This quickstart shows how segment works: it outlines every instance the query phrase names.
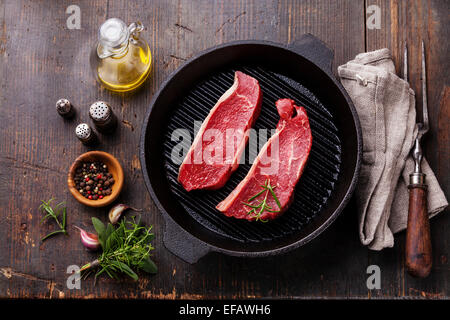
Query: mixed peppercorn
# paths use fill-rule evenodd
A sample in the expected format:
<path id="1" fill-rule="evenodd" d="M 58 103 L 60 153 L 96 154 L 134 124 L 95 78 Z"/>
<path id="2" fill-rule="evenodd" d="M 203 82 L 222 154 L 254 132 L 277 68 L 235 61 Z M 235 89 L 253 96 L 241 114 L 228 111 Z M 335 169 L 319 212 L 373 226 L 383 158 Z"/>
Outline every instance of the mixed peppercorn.
<path id="1" fill-rule="evenodd" d="M 108 166 L 101 162 L 83 162 L 76 170 L 74 177 L 75 186 L 80 193 L 86 198 L 91 200 L 95 200 L 102 199 L 106 196 L 110 195 L 112 191 L 111 188 L 115 181 L 114 180 L 111 173 L 110 174 L 107 167 Z"/>

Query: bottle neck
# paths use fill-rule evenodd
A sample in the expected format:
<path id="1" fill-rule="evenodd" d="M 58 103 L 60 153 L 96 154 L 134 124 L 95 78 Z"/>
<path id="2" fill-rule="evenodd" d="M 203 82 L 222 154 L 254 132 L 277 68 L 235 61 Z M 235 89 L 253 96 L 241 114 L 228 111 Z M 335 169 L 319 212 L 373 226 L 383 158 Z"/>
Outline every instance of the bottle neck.
<path id="1" fill-rule="evenodd" d="M 131 24 L 127 27 L 121 20 L 114 18 L 108 20 L 100 27 L 99 34 L 99 42 L 97 46 L 97 54 L 100 59 L 103 59 L 108 57 L 119 58 L 127 54 L 129 43 L 136 43 L 139 38 L 140 32 L 144 30 L 144 26 L 139 21 Z"/>

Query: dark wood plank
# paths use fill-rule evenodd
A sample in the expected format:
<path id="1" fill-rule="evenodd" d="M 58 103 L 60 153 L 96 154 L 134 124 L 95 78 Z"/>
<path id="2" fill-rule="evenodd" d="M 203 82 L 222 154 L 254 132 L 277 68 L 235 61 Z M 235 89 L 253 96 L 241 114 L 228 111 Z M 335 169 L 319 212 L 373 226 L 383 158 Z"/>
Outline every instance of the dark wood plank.
<path id="1" fill-rule="evenodd" d="M 448 171 L 442 169 L 443 161 L 448 164 L 448 155 L 449 146 L 445 133 L 439 131 L 439 124 L 443 125 L 448 117 L 440 105 L 441 90 L 450 81 L 450 77 L 446 71 L 449 66 L 447 41 L 442 41 L 447 37 L 449 30 L 449 19 L 447 13 L 449 9 L 449 3 L 444 1 L 398 1 L 366 0 L 366 6 L 375 5 L 379 6 L 381 10 L 381 29 L 366 30 L 366 44 L 368 51 L 386 47 L 390 49 L 396 66 L 397 73 L 402 72 L 403 50 L 405 42 L 408 46 L 409 74 L 409 82 L 416 94 L 416 101 L 419 119 L 421 119 L 422 94 L 421 81 L 421 41 L 424 40 L 426 48 L 428 91 L 428 103 L 430 124 L 431 128 L 425 139 L 425 150 L 426 156 L 448 198 L 449 192 Z M 447 258 L 449 250 L 449 237 L 446 231 L 450 223 L 448 209 L 437 217 L 431 220 L 431 232 L 433 252 L 433 267 L 431 275 L 425 280 L 413 278 L 407 273 L 404 263 L 404 253 L 405 233 L 403 232 L 396 236 L 396 244 L 392 250 L 385 250 L 379 253 L 370 252 L 370 262 L 379 263 L 383 271 L 383 276 L 387 283 L 397 284 L 394 289 L 401 296 L 427 297 L 432 298 L 448 296 L 448 269 Z"/>

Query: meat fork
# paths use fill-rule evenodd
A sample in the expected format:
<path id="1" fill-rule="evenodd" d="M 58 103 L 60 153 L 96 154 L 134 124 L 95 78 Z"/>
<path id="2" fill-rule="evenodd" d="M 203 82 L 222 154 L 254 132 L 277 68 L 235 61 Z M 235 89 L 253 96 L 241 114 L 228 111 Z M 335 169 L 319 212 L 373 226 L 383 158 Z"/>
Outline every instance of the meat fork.
<path id="1" fill-rule="evenodd" d="M 411 152 L 415 163 L 414 168 L 414 172 L 410 174 L 409 193 L 408 224 L 407 222 L 405 261 L 407 269 L 410 274 L 417 277 L 424 277 L 428 276 L 431 270 L 432 262 L 432 254 L 430 230 L 427 206 L 427 186 L 425 180 L 426 176 L 421 169 L 421 164 L 423 157 L 423 150 L 421 146 L 422 137 L 426 134 L 429 129 L 427 102 L 426 69 L 424 42 L 422 41 L 422 101 L 422 122 L 417 122 L 418 133 Z M 403 77 L 405 81 L 408 81 L 408 54 L 407 47 L 405 44 L 404 55 Z"/>

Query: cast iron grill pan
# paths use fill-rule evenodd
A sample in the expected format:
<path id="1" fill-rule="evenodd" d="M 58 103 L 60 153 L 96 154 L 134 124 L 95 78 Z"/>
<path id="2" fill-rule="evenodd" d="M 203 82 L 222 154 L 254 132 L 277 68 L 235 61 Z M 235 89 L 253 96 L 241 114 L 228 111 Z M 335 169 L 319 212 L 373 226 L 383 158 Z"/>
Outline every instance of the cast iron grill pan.
<path id="1" fill-rule="evenodd" d="M 164 220 L 163 238 L 165 247 L 186 262 L 193 263 L 210 252 L 220 252 L 231 255 L 250 257 L 260 257 L 282 253 L 300 247 L 313 239 L 326 229 L 338 216 L 348 202 L 355 188 L 359 174 L 362 154 L 362 135 L 357 113 L 347 93 L 331 71 L 333 53 L 325 44 L 307 33 L 287 46 L 264 41 L 248 40 L 224 44 L 207 50 L 192 58 L 168 77 L 155 94 L 143 122 L 140 144 L 140 158 L 144 181 Z M 312 148 L 307 165 L 294 194 L 294 201 L 289 210 L 276 220 L 265 223 L 244 221 L 226 217 L 216 210 L 215 206 L 227 196 L 245 176 L 250 167 L 249 157 L 253 159 L 257 154 L 248 155 L 250 148 L 246 148 L 245 160 L 222 189 L 214 191 L 200 191 L 186 192 L 177 181 L 179 163 L 173 163 L 171 159 L 172 148 L 180 141 L 172 141 L 172 132 L 177 129 L 186 129 L 194 139 L 194 121 L 202 122 L 219 98 L 233 84 L 233 77 L 236 70 L 242 71 L 258 79 L 263 91 L 262 110 L 254 129 L 267 129 L 267 139 L 279 120 L 274 103 L 280 98 L 290 98 L 306 108 L 310 121 L 313 138 Z M 185 149 L 192 142 L 185 141 Z"/>
<path id="2" fill-rule="evenodd" d="M 173 112 L 169 118 L 166 131 L 163 137 L 163 162 L 170 190 L 175 198 L 193 219 L 213 233 L 243 244 L 271 242 L 276 239 L 288 238 L 299 232 L 319 214 L 332 194 L 335 184 L 339 177 L 341 162 L 341 148 L 340 133 L 335 125 L 331 110 L 332 106 L 325 105 L 310 91 L 294 80 L 265 66 L 236 64 L 220 70 L 214 71 L 197 84 L 193 84 L 193 88 L 173 106 Z M 259 133 L 259 129 L 267 129 L 267 140 L 271 135 L 271 129 L 275 128 L 279 118 L 275 106 L 275 101 L 281 98 L 290 98 L 307 110 L 313 137 L 313 144 L 307 165 L 294 193 L 294 201 L 288 210 L 278 219 L 266 223 L 245 221 L 226 217 L 215 208 L 237 185 L 245 177 L 251 166 L 249 158 L 254 159 L 257 154 L 249 154 L 248 144 L 245 151 L 245 160 L 233 174 L 225 186 L 219 190 L 186 192 L 177 180 L 179 165 L 172 162 L 171 155 L 173 147 L 180 142 L 171 140 L 173 131 L 180 128 L 188 130 L 193 142 L 194 136 L 194 121 L 203 121 L 222 94 L 233 84 L 234 74 L 237 69 L 255 78 L 259 81 L 263 94 L 261 113 L 254 127 Z M 190 143 L 186 142 L 184 147 L 188 148 Z M 258 144 L 259 151 L 263 144 Z"/>

